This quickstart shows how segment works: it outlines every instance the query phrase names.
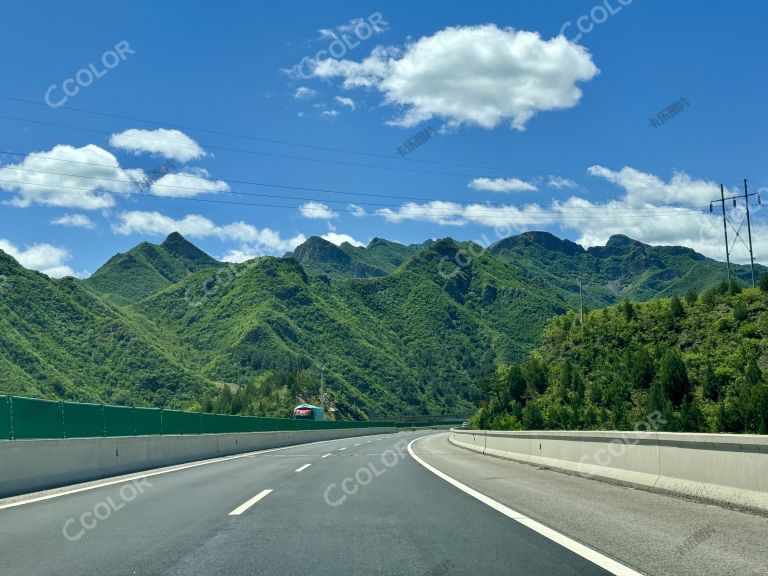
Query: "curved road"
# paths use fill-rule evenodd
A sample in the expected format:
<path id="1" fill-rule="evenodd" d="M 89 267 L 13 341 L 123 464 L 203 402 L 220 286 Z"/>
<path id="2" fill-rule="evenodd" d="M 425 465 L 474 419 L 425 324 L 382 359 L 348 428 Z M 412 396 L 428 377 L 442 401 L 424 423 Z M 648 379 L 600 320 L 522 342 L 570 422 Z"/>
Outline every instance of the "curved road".
<path id="1" fill-rule="evenodd" d="M 525 466 L 484 457 L 450 446 L 445 434 L 417 432 L 327 441 L 175 467 L 42 494 L 0 502 L 0 572 L 4 575 L 237 575 L 256 574 L 327 575 L 349 574 L 446 576 L 453 575 L 550 575 L 663 574 L 646 568 L 643 554 L 628 554 L 624 548 L 602 538 L 599 530 L 573 531 L 571 523 L 545 517 L 533 495 L 515 502 L 542 473 Z M 580 482 L 595 490 L 619 490 L 656 498 L 661 497 L 546 471 L 552 491 L 547 508 L 563 511 L 561 484 Z M 484 503 L 429 470 L 429 464 L 513 508 L 513 512 Z M 587 554 L 573 552 L 574 541 L 539 525 L 538 531 L 525 525 L 532 517 L 569 534 Z M 752 522 L 758 535 L 767 520 L 742 514 Z M 705 506 L 682 501 L 687 506 Z"/>

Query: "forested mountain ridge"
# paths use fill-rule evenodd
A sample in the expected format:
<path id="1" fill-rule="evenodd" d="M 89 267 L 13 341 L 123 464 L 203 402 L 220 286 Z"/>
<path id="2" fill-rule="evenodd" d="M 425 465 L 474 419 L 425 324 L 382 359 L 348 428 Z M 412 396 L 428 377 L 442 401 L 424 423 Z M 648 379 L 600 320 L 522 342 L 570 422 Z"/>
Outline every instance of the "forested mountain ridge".
<path id="1" fill-rule="evenodd" d="M 528 232 L 496 242 L 488 250 L 496 257 L 508 264 L 519 267 L 532 276 L 544 279 L 555 286 L 572 304 L 576 306 L 581 279 L 585 305 L 591 308 L 603 307 L 627 299 L 642 301 L 662 297 L 681 296 L 689 290 L 703 291 L 726 276 L 725 263 L 710 259 L 689 248 L 677 246 L 651 246 L 621 235 L 612 236 L 605 245 L 587 248 L 545 232 Z M 752 280 L 749 266 L 732 264 L 732 275 L 746 284 Z M 757 264 L 756 271 L 758 276 L 768 269 Z"/>
<path id="2" fill-rule="evenodd" d="M 588 249 L 539 231 L 509 238 L 486 249 L 471 242 L 460 243 L 449 238 L 407 246 L 377 238 L 366 247 L 338 246 L 314 237 L 283 258 L 263 257 L 240 264 L 221 264 L 175 233 L 159 245 L 143 243 L 125 254 L 115 256 L 87 281 L 55 280 L 24 269 L 4 254 L 2 275 L 25 290 L 0 293 L 0 309 L 6 310 L 4 321 L 10 328 L 2 334 L 0 391 L 81 400 L 192 407 L 213 405 L 224 411 L 282 415 L 298 399 L 317 399 L 321 364 L 325 372 L 328 394 L 344 416 L 461 412 L 469 410 L 485 395 L 477 383 L 499 363 L 522 362 L 542 341 L 542 330 L 552 318 L 579 307 L 578 276 L 592 274 L 583 289 L 587 305 L 615 300 L 624 295 L 651 297 L 654 287 L 679 294 L 707 278 L 711 285 L 724 271 L 724 265 L 684 248 L 648 246 L 623 237 L 613 237 L 606 247 Z M 666 285 L 652 282 L 663 272 L 671 280 Z M 248 395 L 236 399 L 230 391 L 248 388 Z M 734 267 L 743 278 L 746 267 Z"/>
<path id="3" fill-rule="evenodd" d="M 292 252 L 285 255 L 298 261 L 310 276 L 325 275 L 333 279 L 359 277 L 383 276 L 391 272 L 413 255 L 430 245 L 432 241 L 407 246 L 376 237 L 365 247 L 357 246 L 344 242 L 338 246 L 320 237 L 314 236 L 305 241 Z"/>
<path id="4" fill-rule="evenodd" d="M 116 304 L 123 305 L 136 302 L 157 291 L 179 281 L 187 275 L 198 270 L 220 267 L 224 265 L 189 242 L 177 233 L 171 233 L 160 246 L 144 242 L 125 253 L 115 255 L 92 275 L 83 281 L 83 284 Z"/>
<path id="5" fill-rule="evenodd" d="M 25 269 L 10 256 L 0 251 L 0 275 L 4 280 L 0 288 L 0 393 L 96 402 L 130 403 L 176 407 L 196 406 L 202 396 L 213 393 L 212 387 L 198 376 L 188 371 L 168 349 L 165 339 L 145 327 L 143 321 L 92 294 L 72 279 L 54 280 L 40 273 Z"/>
<path id="6" fill-rule="evenodd" d="M 491 404 L 472 419 L 476 427 L 510 429 L 608 429 L 631 430 L 655 411 L 661 416 L 659 430 L 699 432 L 768 433 L 768 276 L 764 276 L 759 289 L 729 289 L 726 283 L 710 288 L 698 296 L 693 290 L 682 300 L 676 297 L 634 304 L 628 301 L 586 314 L 582 323 L 574 312 L 552 319 L 544 333 L 543 344 L 520 364 L 499 364 L 495 371 L 478 382 L 491 396 Z"/>

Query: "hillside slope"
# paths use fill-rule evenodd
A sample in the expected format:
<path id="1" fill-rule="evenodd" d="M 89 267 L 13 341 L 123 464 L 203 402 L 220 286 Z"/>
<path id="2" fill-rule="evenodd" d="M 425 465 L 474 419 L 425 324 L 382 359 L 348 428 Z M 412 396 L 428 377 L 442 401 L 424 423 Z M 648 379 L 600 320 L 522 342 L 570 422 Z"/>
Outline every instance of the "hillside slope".
<path id="1" fill-rule="evenodd" d="M 1 393 L 96 402 L 131 403 L 156 406 L 193 407 L 212 388 L 201 379 L 190 372 L 169 353 L 163 341 L 150 331 L 141 327 L 139 320 L 94 296 L 72 279 L 53 280 L 42 274 L 24 269 L 11 257 L 0 251 L 0 275 L 6 277 L 0 292 L 0 389 Z"/>
<path id="2" fill-rule="evenodd" d="M 431 244 L 431 240 L 419 245 L 404 245 L 375 237 L 366 247 L 350 245 L 347 241 L 338 246 L 320 237 L 314 236 L 300 245 L 291 253 L 284 255 L 299 262 L 309 276 L 325 275 L 332 279 L 383 276 L 391 272 L 412 256 Z"/>
<path id="3" fill-rule="evenodd" d="M 471 407 L 477 393 L 470 383 L 497 360 L 520 358 L 533 346 L 541 329 L 549 317 L 565 310 L 565 303 L 524 282 L 500 262 L 486 254 L 449 280 L 438 274 L 441 259 L 461 247 L 449 238 L 431 245 L 385 277 L 340 280 L 332 283 L 309 277 L 294 259 L 265 258 L 238 266 L 233 278 L 212 290 L 206 273 L 198 273 L 138 304 L 134 310 L 154 320 L 165 334 L 171 334 L 185 347 L 185 361 L 192 362 L 204 377 L 223 382 L 248 382 L 266 371 L 317 371 L 318 364 L 325 364 L 328 389 L 336 392 L 336 399 L 351 411 L 354 405 L 370 407 L 378 414 L 464 411 Z M 207 298 L 201 288 L 209 286 Z"/>
<path id="4" fill-rule="evenodd" d="M 734 295 L 722 285 L 707 290 L 698 298 L 691 294 L 684 301 L 674 298 L 636 304 L 626 303 L 587 314 L 582 325 L 573 312 L 554 319 L 545 331 L 544 344 L 520 365 L 501 365 L 483 384 L 494 400 L 475 419 L 475 425 L 505 428 L 634 429 L 655 412 L 662 417 L 659 429 L 680 431 L 768 433 L 768 380 L 764 374 L 768 364 L 768 293 L 753 288 Z"/>
<path id="5" fill-rule="evenodd" d="M 179 281 L 189 274 L 199 270 L 220 267 L 224 265 L 190 243 L 177 233 L 171 233 L 160 246 L 144 242 L 127 252 L 115 255 L 92 275 L 83 281 L 83 285 L 119 305 L 123 305 L 139 301 L 150 294 Z"/>
<path id="6" fill-rule="evenodd" d="M 489 250 L 493 255 L 509 265 L 520 268 L 532 279 L 541 278 L 556 286 L 560 294 L 574 306 L 578 305 L 579 283 L 581 278 L 585 305 L 591 308 L 603 307 L 627 299 L 642 301 L 661 297 L 682 296 L 689 290 L 701 291 L 726 277 L 725 263 L 710 259 L 688 248 L 676 246 L 651 246 L 620 235 L 612 236 L 604 246 L 586 248 L 567 240 L 562 240 L 546 232 L 527 232 L 490 245 Z M 743 265 L 732 265 L 732 274 L 746 285 L 751 279 L 750 267 Z M 768 269 L 762 266 L 757 266 L 757 277 Z"/>

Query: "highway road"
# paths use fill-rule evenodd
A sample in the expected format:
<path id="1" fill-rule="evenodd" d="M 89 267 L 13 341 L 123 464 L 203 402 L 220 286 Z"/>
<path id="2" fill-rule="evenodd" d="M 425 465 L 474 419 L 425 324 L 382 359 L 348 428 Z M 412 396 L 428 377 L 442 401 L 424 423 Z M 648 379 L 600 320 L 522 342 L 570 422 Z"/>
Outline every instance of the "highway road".
<path id="1" fill-rule="evenodd" d="M 740 562 L 741 571 L 719 570 L 715 564 L 698 565 L 689 561 L 723 537 L 731 522 L 741 522 L 747 533 L 727 560 L 753 541 L 762 546 L 768 519 L 611 485 L 485 457 L 449 445 L 443 432 L 402 433 L 314 443 L 168 468 L 4 501 L 0 501 L 0 575 L 240 575 L 263 574 L 318 575 L 357 574 L 427 576 L 478 575 L 538 575 L 687 574 L 679 565 L 706 569 L 695 574 L 753 574 L 766 555 L 756 549 L 751 559 Z M 654 520 L 653 511 L 642 507 L 644 501 L 712 513 L 708 531 L 697 536 L 696 550 L 679 551 L 679 542 L 688 536 L 673 519 Z M 676 532 L 674 542 L 656 539 L 660 524 Z M 668 558 L 671 549 L 680 555 L 671 573 L 657 557 Z M 643 539 L 643 527 L 630 524 L 643 519 L 653 536 Z M 604 518 L 607 505 L 616 506 L 613 517 Z"/>

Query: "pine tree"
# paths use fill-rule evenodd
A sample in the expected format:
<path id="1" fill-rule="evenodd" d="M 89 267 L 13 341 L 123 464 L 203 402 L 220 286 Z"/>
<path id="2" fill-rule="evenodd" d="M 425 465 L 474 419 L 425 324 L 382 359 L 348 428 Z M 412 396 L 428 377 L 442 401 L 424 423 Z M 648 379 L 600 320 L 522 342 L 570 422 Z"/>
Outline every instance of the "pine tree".
<path id="1" fill-rule="evenodd" d="M 670 401 L 674 407 L 679 407 L 684 399 L 691 393 L 691 385 L 683 359 L 677 351 L 671 349 L 666 352 L 662 358 L 659 376 L 659 381 L 665 397 Z"/>
<path id="2" fill-rule="evenodd" d="M 684 309 L 682 304 L 680 300 L 677 296 L 673 296 L 670 302 L 670 311 L 673 317 L 674 318 L 678 318 L 684 316 Z"/>

